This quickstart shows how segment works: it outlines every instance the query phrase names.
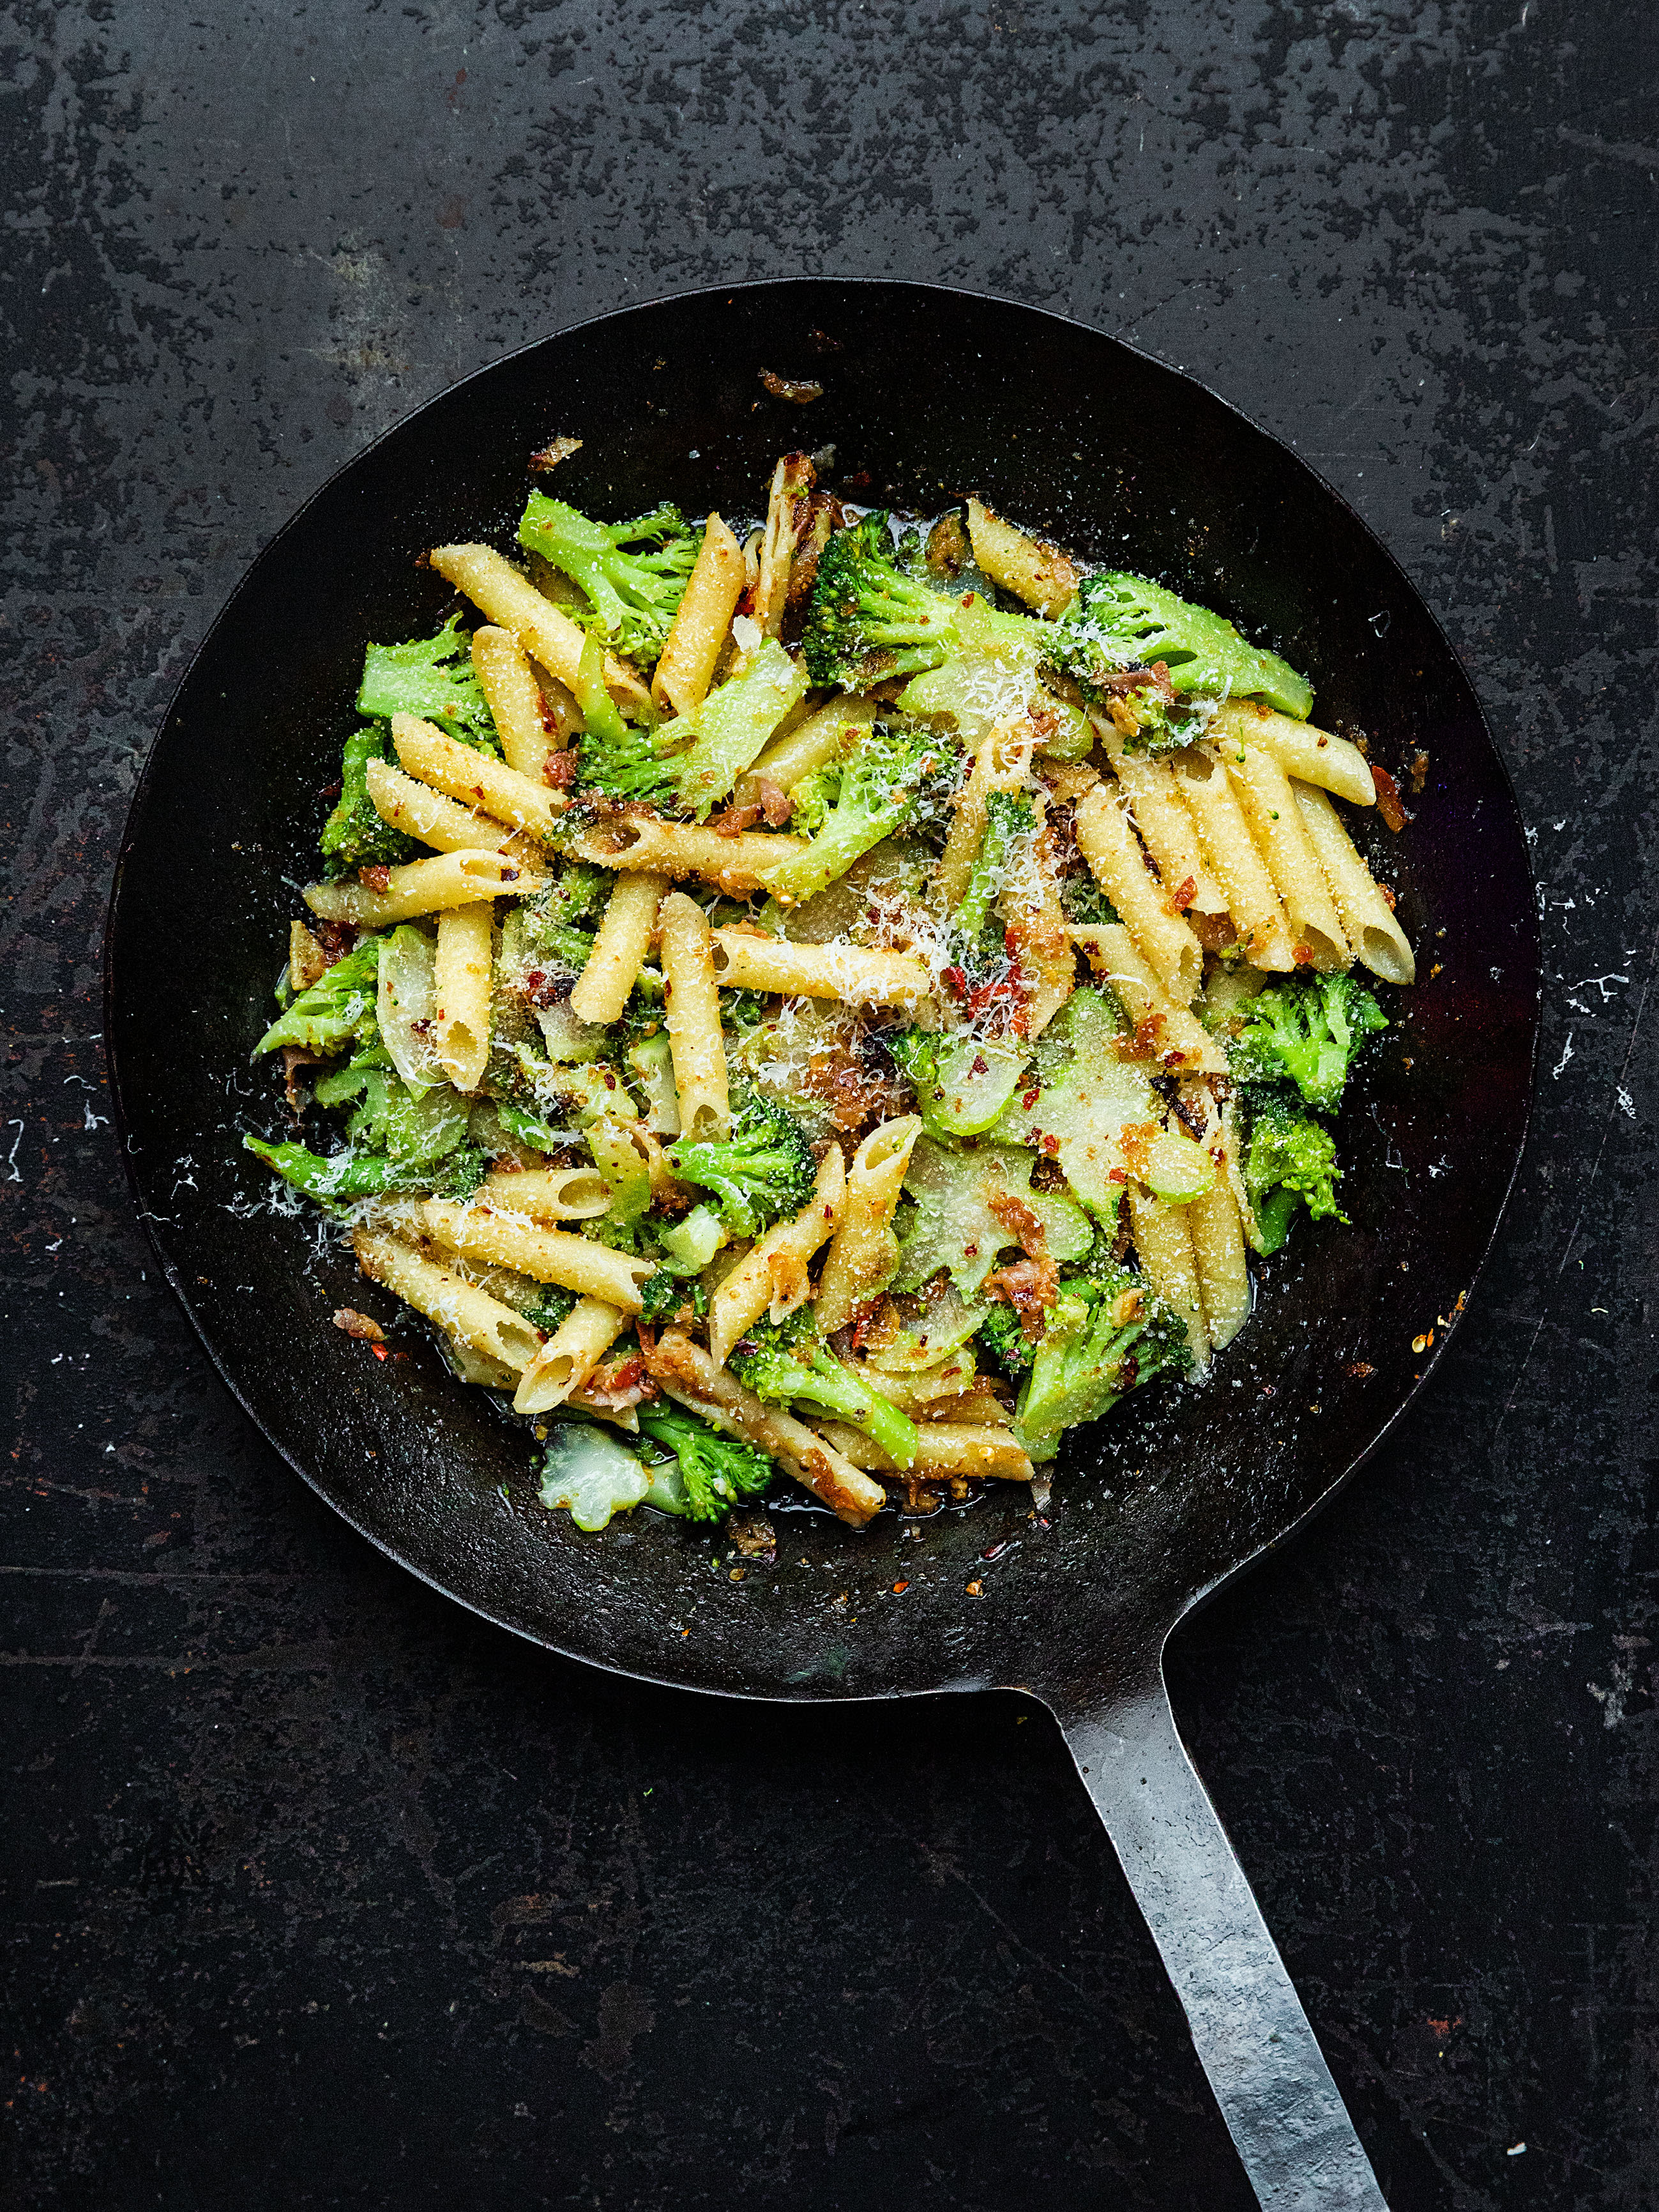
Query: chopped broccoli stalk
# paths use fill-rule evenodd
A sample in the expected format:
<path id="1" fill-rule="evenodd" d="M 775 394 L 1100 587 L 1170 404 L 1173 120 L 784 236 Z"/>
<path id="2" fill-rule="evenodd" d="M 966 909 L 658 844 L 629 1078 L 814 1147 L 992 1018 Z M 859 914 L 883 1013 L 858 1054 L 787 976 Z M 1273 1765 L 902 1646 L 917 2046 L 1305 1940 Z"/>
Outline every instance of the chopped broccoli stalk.
<path id="1" fill-rule="evenodd" d="M 325 873 L 331 880 L 350 875 L 364 866 L 401 866 L 419 850 L 415 840 L 383 819 L 375 808 L 367 787 L 368 762 L 390 759 L 390 739 L 384 725 L 371 725 L 359 729 L 346 739 L 342 750 L 340 796 L 323 828 L 319 841 Z"/>
<path id="2" fill-rule="evenodd" d="M 360 714 L 384 721 L 402 712 L 433 721 L 458 740 L 493 754 L 500 750 L 491 712 L 470 658 L 471 636 L 460 628 L 460 617 L 457 614 L 433 636 L 391 646 L 369 645 L 356 704 Z"/>
<path id="3" fill-rule="evenodd" d="M 666 1152 L 677 1174 L 711 1191 L 721 1218 L 733 1235 L 752 1238 L 777 1218 L 798 1213 L 811 1198 L 817 1181 L 814 1158 L 801 1128 L 784 1109 L 753 1091 L 742 1093 L 734 1103 L 730 1138 L 704 1140 L 681 1139 Z"/>
<path id="4" fill-rule="evenodd" d="M 1024 1376 L 1032 1364 L 1036 1347 L 1026 1333 L 1019 1315 L 1011 1304 L 1000 1302 L 990 1306 L 976 1331 L 979 1342 L 989 1352 L 1004 1375 L 1015 1381 Z"/>
<path id="5" fill-rule="evenodd" d="M 593 521 L 566 504 L 536 492 L 530 496 L 519 525 L 518 541 L 577 584 L 588 604 L 575 617 L 592 634 L 602 636 L 615 651 L 637 661 L 652 664 L 661 653 L 701 544 L 677 508 L 667 504 L 632 520 L 610 525 Z"/>
<path id="6" fill-rule="evenodd" d="M 1278 656 L 1251 646 L 1226 618 L 1188 602 L 1152 580 L 1123 572 L 1100 571 L 1084 577 L 1075 600 L 1057 624 L 1050 654 L 1050 663 L 1077 681 L 1086 696 L 1104 701 L 1107 679 L 1126 670 L 1163 663 L 1178 695 L 1256 696 L 1284 713 L 1305 721 L 1311 710 L 1313 692 L 1307 681 Z"/>
<path id="7" fill-rule="evenodd" d="M 577 741 L 580 788 L 657 808 L 674 805 L 678 795 L 681 751 L 690 732 L 687 724 L 675 720 L 650 727 L 633 726 L 625 720 L 605 686 L 602 672 L 603 653 L 596 635 L 590 633 L 583 646 L 575 689 L 584 717 L 584 732 Z"/>
<path id="8" fill-rule="evenodd" d="M 679 1509 L 690 1520 L 717 1521 L 747 1498 L 759 1495 L 770 1486 L 777 1471 L 773 1461 L 746 1441 L 722 1434 L 692 1413 L 670 1403 L 656 1401 L 638 1408 L 639 1428 L 652 1443 L 665 1449 L 677 1462 L 684 1500 Z"/>
<path id="9" fill-rule="evenodd" d="M 729 1240 L 729 1232 L 714 1210 L 700 1204 L 688 1212 L 678 1224 L 661 1232 L 658 1240 L 664 1267 L 677 1277 L 697 1276 Z"/>
<path id="10" fill-rule="evenodd" d="M 781 721 L 805 695 L 807 669 L 792 659 L 775 638 L 765 637 L 742 672 L 707 695 L 690 719 L 697 734 L 693 744 L 678 761 L 677 796 L 681 807 L 701 820 L 730 792 L 738 777 L 758 757 Z"/>
<path id="11" fill-rule="evenodd" d="M 811 1308 L 803 1305 L 780 1323 L 760 1320 L 732 1350 L 729 1364 L 742 1382 L 759 1397 L 774 1403 L 799 1402 L 862 1429 L 901 1468 L 914 1464 L 917 1444 L 916 1425 L 888 1400 L 869 1387 L 820 1340 Z"/>
<path id="12" fill-rule="evenodd" d="M 985 828 L 967 886 L 955 919 L 959 933 L 970 946 L 977 947 L 993 921 L 993 907 L 1008 884 L 1010 867 L 1020 840 L 1035 830 L 1035 813 L 1030 799 L 995 790 L 987 795 Z M 993 951 L 1002 951 L 1002 931 L 996 927 Z"/>
<path id="13" fill-rule="evenodd" d="M 294 1000 L 254 1047 L 257 1055 L 286 1047 L 294 1047 L 325 1054 L 335 1053 L 365 1033 L 376 1034 L 376 1011 L 380 937 L 366 937 Z"/>
<path id="14" fill-rule="evenodd" d="M 1260 1084 L 1289 1079 L 1306 1103 L 1324 1113 L 1337 1109 L 1353 1064 L 1370 1036 L 1389 1026 L 1374 994 L 1347 972 L 1277 982 L 1261 991 L 1247 1003 L 1244 1024 L 1229 1047 L 1230 1070 L 1240 1083 Z"/>
<path id="15" fill-rule="evenodd" d="M 243 1144 L 285 1180 L 306 1195 L 324 1203 L 344 1204 L 361 1199 L 407 1191 L 431 1191 L 453 1198 L 470 1197 L 482 1180 L 486 1165 L 483 1153 L 469 1147 L 459 1148 L 439 1163 L 403 1161 L 385 1154 L 346 1151 L 330 1156 L 320 1155 L 295 1142 L 270 1144 L 248 1134 Z"/>
<path id="16" fill-rule="evenodd" d="M 1265 1255 L 1278 1251 L 1286 1242 L 1297 1206 L 1305 1201 L 1311 1219 L 1334 1218 L 1346 1224 L 1347 1218 L 1337 1204 L 1335 1188 L 1341 1177 L 1333 1137 L 1318 1123 L 1299 1111 L 1292 1095 L 1276 1087 L 1246 1091 L 1252 1118 L 1244 1164 L 1244 1183 L 1256 1219 L 1257 1249 Z"/>
<path id="17" fill-rule="evenodd" d="M 851 750 L 792 787 L 797 823 L 811 838 L 806 848 L 766 872 L 766 885 L 782 905 L 792 905 L 809 898 L 845 873 L 863 854 L 900 828 L 925 800 L 931 800 L 960 775 L 960 756 L 954 745 L 927 728 L 889 724 L 863 732 Z"/>
<path id="18" fill-rule="evenodd" d="M 1100 1418 L 1125 1394 L 1165 1372 L 1184 1373 L 1191 1358 L 1183 1323 L 1141 1278 L 1129 1269 L 1117 1269 L 1103 1279 L 1080 1276 L 1064 1279 L 1020 1395 L 1015 1428 L 1033 1459 L 1051 1457 L 1064 1431 Z"/>

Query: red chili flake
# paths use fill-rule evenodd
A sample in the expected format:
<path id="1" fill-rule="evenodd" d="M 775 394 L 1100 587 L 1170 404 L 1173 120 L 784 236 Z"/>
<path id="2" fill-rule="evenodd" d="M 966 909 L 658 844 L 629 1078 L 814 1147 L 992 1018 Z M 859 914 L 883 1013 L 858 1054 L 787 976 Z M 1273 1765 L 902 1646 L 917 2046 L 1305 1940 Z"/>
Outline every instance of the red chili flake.
<path id="1" fill-rule="evenodd" d="M 388 1347 L 383 1343 L 372 1343 L 369 1347 L 378 1360 L 384 1361 L 389 1356 Z"/>
<path id="2" fill-rule="evenodd" d="M 389 886 L 390 867 L 383 864 L 372 864 L 360 868 L 359 872 L 360 879 L 365 886 L 376 894 L 384 894 Z"/>
<path id="3" fill-rule="evenodd" d="M 1172 896 L 1172 905 L 1176 912 L 1183 913 L 1190 908 L 1196 895 L 1196 879 L 1189 875 L 1177 888 Z"/>
<path id="4" fill-rule="evenodd" d="M 1044 1133 L 1042 1137 L 1041 1146 L 1044 1152 L 1050 1158 L 1057 1156 L 1059 1146 L 1059 1139 L 1052 1134 Z"/>
<path id="5" fill-rule="evenodd" d="M 951 966 L 942 970 L 942 979 L 954 993 L 960 994 L 966 988 L 966 975 L 960 966 Z"/>
<path id="6" fill-rule="evenodd" d="M 1110 1183 L 1127 1184 L 1128 1177 L 1126 1171 L 1121 1169 L 1112 1169 L 1108 1173 L 1107 1179 Z"/>
<path id="7" fill-rule="evenodd" d="M 982 1052 L 977 1054 L 971 1066 L 971 1074 L 977 1076 L 982 1076 L 989 1072 L 990 1064 Z"/>
<path id="8" fill-rule="evenodd" d="M 1377 810 L 1391 831 L 1397 834 L 1404 828 L 1407 818 L 1396 785 L 1389 772 L 1373 763 L 1371 771 L 1377 795 Z"/>
<path id="9" fill-rule="evenodd" d="M 1003 1539 L 994 1543 L 984 1550 L 979 1555 L 982 1560 L 988 1562 L 994 1560 L 1002 1555 L 1008 1547 L 1011 1539 Z"/>
<path id="10" fill-rule="evenodd" d="M 893 1584 L 893 1595 L 901 1595 L 907 1590 L 910 1585 L 908 1582 L 902 1580 Z"/>
<path id="11" fill-rule="evenodd" d="M 1035 1105 L 1041 1094 L 1041 1086 L 1037 1085 L 1022 1095 L 1021 1103 L 1022 1108 L 1028 1111 Z"/>

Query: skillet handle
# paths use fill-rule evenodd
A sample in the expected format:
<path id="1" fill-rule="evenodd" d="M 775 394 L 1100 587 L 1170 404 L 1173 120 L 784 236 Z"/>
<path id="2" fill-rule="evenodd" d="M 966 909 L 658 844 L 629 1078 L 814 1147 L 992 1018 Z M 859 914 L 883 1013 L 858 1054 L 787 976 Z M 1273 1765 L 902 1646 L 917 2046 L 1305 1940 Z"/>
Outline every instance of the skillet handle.
<path id="1" fill-rule="evenodd" d="M 1213 1804 L 1179 1739 L 1159 1669 L 1150 1687 L 1086 1719 L 1057 1716 L 1187 2014 L 1197 2052 L 1256 2197 L 1268 2212 L 1388 2212 L 1379 2186 L 1298 1996 Z"/>

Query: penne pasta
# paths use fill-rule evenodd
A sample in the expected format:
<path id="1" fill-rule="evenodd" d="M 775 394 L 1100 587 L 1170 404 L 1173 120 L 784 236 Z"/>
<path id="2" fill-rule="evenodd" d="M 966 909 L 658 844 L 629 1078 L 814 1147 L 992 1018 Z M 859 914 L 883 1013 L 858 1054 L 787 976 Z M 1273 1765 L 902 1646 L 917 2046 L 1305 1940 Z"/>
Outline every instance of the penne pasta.
<path id="1" fill-rule="evenodd" d="M 476 1090 L 487 1060 L 490 1042 L 493 907 L 489 902 L 447 910 L 439 915 L 433 969 L 433 1013 L 437 1062 L 456 1088 L 466 1093 Z"/>
<path id="2" fill-rule="evenodd" d="M 493 1172 L 486 1177 L 479 1194 L 490 1204 L 541 1222 L 596 1218 L 609 1212 L 612 1200 L 610 1184 L 596 1168 L 581 1167 L 566 1169 L 535 1169 Z"/>
<path id="3" fill-rule="evenodd" d="M 508 767 L 539 785 L 543 781 L 547 759 L 563 742 L 548 726 L 542 691 L 528 656 L 509 630 L 486 623 L 475 631 L 471 647 L 472 662 L 491 712 Z"/>
<path id="4" fill-rule="evenodd" d="M 1138 951 L 1127 928 L 1120 924 L 1073 925 L 1069 937 L 1084 952 L 1095 973 L 1111 988 L 1133 1027 L 1137 1044 L 1143 1039 L 1159 1065 L 1172 1073 L 1226 1073 L 1227 1066 L 1226 1053 L 1187 1007 L 1177 1005 L 1166 994 L 1156 974 Z"/>
<path id="5" fill-rule="evenodd" d="M 624 1310 L 590 1296 L 582 1297 L 524 1370 L 513 1399 L 514 1410 L 523 1415 L 546 1413 L 580 1391 L 618 1336 L 628 1326 L 629 1316 Z"/>
<path id="6" fill-rule="evenodd" d="M 1096 713 L 1091 720 L 1107 751 L 1141 839 L 1153 857 L 1172 901 L 1183 911 L 1215 916 L 1227 912 L 1226 896 L 1202 858 L 1196 827 L 1184 799 L 1175 771 L 1168 761 L 1125 751 L 1122 737 L 1106 716 Z"/>
<path id="7" fill-rule="evenodd" d="M 915 1460 L 905 1472 L 917 1482 L 972 1477 L 1031 1481 L 1035 1474 L 1031 1458 L 1008 1428 L 940 1420 L 917 1423 Z M 822 1432 L 853 1464 L 885 1472 L 898 1472 L 897 1462 L 867 1435 L 846 1424 L 826 1422 Z"/>
<path id="8" fill-rule="evenodd" d="M 1293 939 L 1271 875 L 1254 842 L 1226 773 L 1207 747 L 1190 747 L 1174 762 L 1198 830 L 1204 854 L 1226 895 L 1229 912 L 1253 966 L 1287 973 L 1294 968 Z"/>
<path id="9" fill-rule="evenodd" d="M 797 858 L 805 848 L 803 840 L 749 831 L 730 836 L 706 826 L 662 820 L 645 812 L 607 819 L 568 838 L 567 848 L 574 857 L 590 864 L 623 870 L 647 870 L 671 878 L 698 876 L 735 898 L 742 898 L 764 887 L 769 872 Z"/>
<path id="10" fill-rule="evenodd" d="M 1348 740 L 1284 714 L 1252 700 L 1234 698 L 1223 703 L 1216 712 L 1209 734 L 1219 747 L 1227 738 L 1257 747 L 1271 755 L 1287 775 L 1322 787 L 1356 805 L 1374 805 L 1377 793 L 1369 763 L 1358 747 Z"/>
<path id="11" fill-rule="evenodd" d="M 665 1018 L 683 1138 L 699 1142 L 725 1135 L 731 1126 L 728 1076 L 709 927 L 702 910 L 684 893 L 670 892 L 662 899 L 660 911 L 661 963 L 664 981 Z"/>
<path id="12" fill-rule="evenodd" d="M 386 869 L 383 889 L 353 880 L 310 885 L 303 893 L 307 906 L 322 920 L 369 928 L 379 927 L 475 902 L 506 892 L 523 897 L 542 887 L 547 876 L 499 853 L 468 850 L 452 852 Z"/>
<path id="13" fill-rule="evenodd" d="M 813 465 L 804 453 L 794 453 L 781 457 L 776 464 L 769 491 L 767 519 L 760 549 L 753 617 L 765 635 L 776 638 L 780 632 L 793 562 L 796 515 L 799 501 L 811 491 L 814 477 Z"/>
<path id="14" fill-rule="evenodd" d="M 546 842 L 552 838 L 561 811 L 550 789 L 473 747 L 462 744 L 416 716 L 399 714 L 391 719 L 392 742 L 403 767 L 411 776 L 464 805 L 478 806 L 501 820 Z"/>
<path id="15" fill-rule="evenodd" d="M 513 830 L 491 815 L 475 811 L 445 796 L 387 762 L 372 758 L 366 764 L 366 783 L 372 803 L 383 821 L 439 851 L 488 850 L 502 853 L 540 869 L 545 863 L 540 843 Z"/>
<path id="16" fill-rule="evenodd" d="M 730 633 L 731 621 L 746 580 L 742 547 L 717 512 L 708 516 L 702 544 L 657 666 L 652 684 L 652 697 L 681 717 L 691 715 L 706 694 Z"/>
<path id="17" fill-rule="evenodd" d="M 754 798 L 762 780 L 768 781 L 787 793 L 795 784 L 838 757 L 846 743 L 872 726 L 877 709 L 875 702 L 856 695 L 846 695 L 811 714 L 782 735 L 773 738 L 737 782 L 733 796 L 739 803 Z"/>
<path id="18" fill-rule="evenodd" d="M 486 1202 L 430 1199 L 421 1204 L 421 1217 L 426 1233 L 439 1243 L 471 1261 L 509 1268 L 542 1283 L 555 1285 L 617 1305 L 631 1314 L 640 1311 L 639 1285 L 655 1270 L 651 1261 L 631 1257 L 582 1236 L 539 1226 L 525 1217 L 501 1211 Z"/>
<path id="19" fill-rule="evenodd" d="M 831 1141 L 820 1164 L 814 1195 L 796 1216 L 776 1224 L 754 1243 L 721 1282 L 710 1300 L 708 1327 L 710 1352 L 720 1364 L 764 1311 L 776 1322 L 804 1303 L 812 1291 L 808 1263 L 834 1232 L 842 1215 L 846 1181 L 845 1164 L 839 1146 Z"/>
<path id="20" fill-rule="evenodd" d="M 1189 1006 L 1202 976 L 1202 949 L 1189 927 L 1172 905 L 1167 892 L 1149 873 L 1129 820 L 1115 791 L 1102 784 L 1088 791 L 1079 802 L 1075 815 L 1076 841 L 1095 877 L 1107 893 L 1139 951 L 1153 971 L 1166 995 L 1178 1005 Z"/>
<path id="21" fill-rule="evenodd" d="M 976 749 L 972 769 L 957 801 L 943 854 L 935 877 L 935 896 L 944 910 L 954 910 L 964 896 L 987 825 L 987 799 L 991 791 L 1016 792 L 1025 784 L 1038 732 L 1024 714 L 992 729 Z"/>
<path id="22" fill-rule="evenodd" d="M 1355 957 L 1383 980 L 1402 986 L 1415 981 L 1414 953 L 1386 897 L 1350 839 L 1331 801 L 1323 790 L 1296 781 L 1292 787 L 1303 826 L 1318 860 Z"/>
<path id="23" fill-rule="evenodd" d="M 1250 1316 L 1252 1292 L 1247 1271 L 1244 1231 L 1238 1206 L 1222 1154 L 1218 1159 L 1219 1172 L 1210 1189 L 1182 1208 L 1191 1242 L 1206 1333 L 1213 1347 L 1219 1352 L 1232 1340 Z"/>
<path id="24" fill-rule="evenodd" d="M 891 1224 L 912 1149 L 923 1126 L 918 1116 L 909 1115 L 884 1121 L 859 1145 L 847 1173 L 839 1218 L 823 1267 L 814 1302 L 820 1331 L 830 1333 L 846 1326 L 886 1290 L 898 1267 L 899 1245 Z"/>
<path id="25" fill-rule="evenodd" d="M 437 546 L 427 556 L 431 567 L 476 604 L 491 623 L 510 632 L 526 652 L 566 685 L 575 689 L 584 633 L 494 549 L 479 544 Z M 641 717 L 650 711 L 650 694 L 639 678 L 614 656 L 607 655 L 604 665 L 605 686 L 622 710 Z"/>
<path id="26" fill-rule="evenodd" d="M 1326 972 L 1347 967 L 1350 957 L 1341 921 L 1282 769 L 1268 752 L 1252 745 L 1230 741 L 1219 749 L 1250 830 L 1281 900 L 1293 939 L 1293 956 L 1300 963 L 1305 956 L 1316 969 Z"/>
<path id="27" fill-rule="evenodd" d="M 353 1247 L 361 1270 L 477 1354 L 517 1373 L 529 1366 L 541 1349 L 543 1333 L 459 1273 L 439 1265 L 398 1237 L 361 1228 L 354 1234 Z"/>
<path id="28" fill-rule="evenodd" d="M 1076 595 L 1079 580 L 1078 568 L 1065 553 L 996 516 L 978 497 L 967 501 L 967 526 L 975 564 L 996 584 L 1014 593 L 1044 616 L 1057 617 Z"/>
<path id="29" fill-rule="evenodd" d="M 668 878 L 643 872 L 621 877 L 612 890 L 589 959 L 570 996 L 571 1010 L 581 1022 L 606 1025 L 620 1020 L 639 975 L 656 927 L 658 908 L 669 886 Z"/>
<path id="30" fill-rule="evenodd" d="M 926 963 L 915 955 L 859 947 L 842 941 L 827 944 L 797 943 L 762 934 L 748 925 L 719 927 L 711 933 L 713 970 L 717 983 L 726 988 L 792 995 L 809 995 L 854 1004 L 912 1006 L 929 995 L 933 985 Z"/>
<path id="31" fill-rule="evenodd" d="M 1201 1288 L 1191 1232 L 1185 1219 L 1187 1207 L 1163 1204 L 1132 1181 L 1128 1187 L 1131 1231 L 1142 1270 L 1156 1291 L 1184 1322 L 1196 1373 L 1208 1367 L 1210 1346 L 1204 1320 Z"/>
<path id="32" fill-rule="evenodd" d="M 852 1527 L 863 1527 L 887 1502 L 884 1490 L 806 1425 L 748 1393 L 724 1367 L 681 1332 L 670 1329 L 643 1354 L 648 1371 L 672 1399 L 730 1433 L 736 1433 L 777 1457 L 784 1468 Z"/>

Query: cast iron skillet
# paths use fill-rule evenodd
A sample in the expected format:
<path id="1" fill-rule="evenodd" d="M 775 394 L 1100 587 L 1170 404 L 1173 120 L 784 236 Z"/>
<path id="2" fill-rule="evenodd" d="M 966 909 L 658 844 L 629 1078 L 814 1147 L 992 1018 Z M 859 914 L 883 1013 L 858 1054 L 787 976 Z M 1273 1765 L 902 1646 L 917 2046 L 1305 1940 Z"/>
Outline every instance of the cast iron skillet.
<path id="1" fill-rule="evenodd" d="M 1161 1680 L 1162 1645 L 1178 1620 L 1325 1499 L 1395 1421 L 1442 1348 L 1493 1234 L 1523 1141 L 1541 982 L 1531 878 L 1512 793 L 1465 676 L 1403 574 L 1347 507 L 1297 458 L 1198 386 L 1112 340 L 1026 307 L 916 285 L 799 281 L 693 295 L 609 317 L 536 344 L 442 395 L 346 467 L 268 547 L 213 627 L 174 699 L 136 798 L 114 889 L 106 981 L 114 1090 L 135 1188 L 170 1279 L 230 1387 L 294 1468 L 371 1541 L 462 1603 L 545 1646 L 637 1677 L 749 1698 L 839 1700 L 1017 1685 L 1055 1711 L 1161 1950 L 1249 2175 L 1264 2203 L 1314 2209 L 1381 2205 L 1368 2163 L 1217 1817 L 1176 1735 Z M 270 1211 L 267 1174 L 239 1148 L 241 1131 L 281 1121 L 271 1069 L 251 1066 L 366 644 L 429 631 L 449 591 L 416 557 L 434 541 L 511 538 L 530 452 L 562 431 L 585 441 L 557 475 L 559 495 L 609 517 L 673 497 L 689 513 L 751 514 L 778 451 L 834 445 L 833 478 L 851 495 L 931 512 L 969 490 L 1087 554 L 1148 571 L 1237 618 L 1313 677 L 1319 720 L 1360 726 L 1390 767 L 1424 749 L 1428 779 L 1400 840 L 1370 819 L 1359 834 L 1384 855 L 1423 967 L 1341 1129 L 1351 1231 L 1303 1231 L 1263 1275 L 1254 1321 L 1204 1389 L 1153 1391 L 1067 1441 L 1045 1517 L 1012 1486 L 933 1520 L 917 1541 L 893 1513 L 857 1536 L 812 1509 L 783 1510 L 776 1566 L 712 1572 L 708 1537 L 644 1515 L 587 1537 L 536 1504 L 529 1442 L 408 1328 L 384 1362 L 330 1326 L 342 1302 L 394 1316 L 307 1219 Z M 822 379 L 823 397 L 805 408 L 767 395 L 758 373 Z"/>

